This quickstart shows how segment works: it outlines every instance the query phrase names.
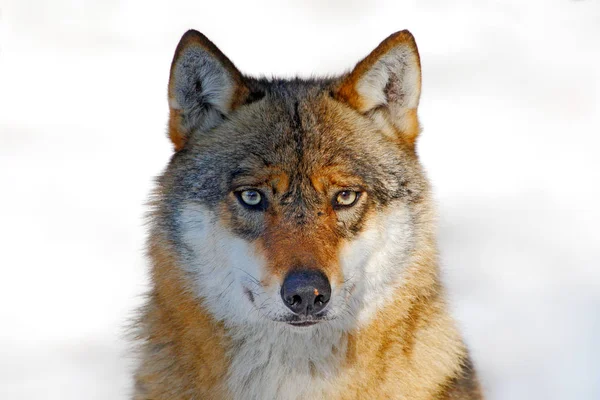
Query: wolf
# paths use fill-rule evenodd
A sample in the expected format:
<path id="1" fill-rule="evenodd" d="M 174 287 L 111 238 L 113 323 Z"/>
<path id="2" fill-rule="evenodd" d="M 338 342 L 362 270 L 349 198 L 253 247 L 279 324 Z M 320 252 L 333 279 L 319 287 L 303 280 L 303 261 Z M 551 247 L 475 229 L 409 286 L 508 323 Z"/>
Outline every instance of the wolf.
<path id="1" fill-rule="evenodd" d="M 470 356 L 447 304 L 437 259 L 435 215 L 430 187 L 416 153 L 416 142 L 420 129 L 417 113 L 421 88 L 420 58 L 413 35 L 405 30 L 390 35 L 348 73 L 321 79 L 270 79 L 245 76 L 206 36 L 192 29 L 183 35 L 173 57 L 168 88 L 168 133 L 175 150 L 152 195 L 147 253 L 151 264 L 151 289 L 136 326 L 141 355 L 135 376 L 133 400 L 232 399 L 482 399 L 482 392 Z"/>

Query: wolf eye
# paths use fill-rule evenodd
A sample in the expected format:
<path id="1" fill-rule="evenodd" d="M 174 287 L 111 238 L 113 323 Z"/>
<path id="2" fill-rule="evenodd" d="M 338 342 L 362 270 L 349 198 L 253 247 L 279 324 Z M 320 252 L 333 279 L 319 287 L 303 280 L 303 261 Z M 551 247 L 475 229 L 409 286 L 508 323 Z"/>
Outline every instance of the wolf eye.
<path id="1" fill-rule="evenodd" d="M 359 197 L 359 192 L 348 190 L 343 190 L 345 191 L 338 192 L 335 199 L 335 205 L 338 206 L 347 207 L 351 206 L 355 204 Z"/>
<path id="2" fill-rule="evenodd" d="M 259 191 L 251 189 L 247 189 L 249 190 L 244 190 L 236 193 L 239 200 L 241 202 L 245 205 L 255 208 L 259 207 L 263 202 L 263 197 Z"/>

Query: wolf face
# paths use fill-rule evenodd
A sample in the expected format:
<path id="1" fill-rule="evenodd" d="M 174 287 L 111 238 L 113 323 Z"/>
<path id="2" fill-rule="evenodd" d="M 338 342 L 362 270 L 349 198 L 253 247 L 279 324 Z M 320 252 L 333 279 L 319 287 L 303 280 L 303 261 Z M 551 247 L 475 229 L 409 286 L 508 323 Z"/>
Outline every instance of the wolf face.
<path id="1" fill-rule="evenodd" d="M 159 182 L 155 205 L 153 235 L 170 245 L 184 271 L 188 288 L 216 319 L 230 326 L 264 326 L 300 332 L 323 329 L 349 330 L 369 319 L 402 283 L 406 266 L 414 262 L 416 248 L 430 233 L 429 188 L 415 154 L 415 140 L 420 130 L 416 114 L 420 91 L 420 59 L 413 38 L 406 30 L 390 36 L 348 74 L 326 80 L 274 80 L 247 78 L 202 34 L 190 30 L 182 39 L 173 58 L 169 87 L 170 120 L 168 130 L 176 151 Z"/>

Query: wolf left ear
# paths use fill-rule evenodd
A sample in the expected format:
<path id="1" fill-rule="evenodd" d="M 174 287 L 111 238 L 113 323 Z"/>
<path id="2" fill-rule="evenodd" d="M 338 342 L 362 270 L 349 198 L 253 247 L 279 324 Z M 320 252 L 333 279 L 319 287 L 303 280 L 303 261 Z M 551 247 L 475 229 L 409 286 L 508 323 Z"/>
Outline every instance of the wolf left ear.
<path id="1" fill-rule="evenodd" d="M 387 38 L 370 54 L 358 63 L 352 72 L 343 78 L 335 93 L 336 98 L 345 102 L 358 111 L 373 118 L 377 122 L 381 124 L 384 131 L 389 131 L 390 126 L 396 135 L 413 145 L 420 131 L 417 113 L 421 87 L 421 75 L 420 60 L 415 40 L 409 31 L 405 30 L 392 34 Z"/>
<path id="2" fill-rule="evenodd" d="M 244 83 L 243 76 L 230 60 L 204 35 L 194 30 L 189 30 L 182 37 L 175 52 L 171 67 L 168 91 L 170 111 L 169 124 L 169 136 L 173 143 L 176 151 L 182 150 L 192 131 L 196 130 L 205 131 L 213 128 L 221 123 L 226 115 L 245 102 L 250 92 Z"/>

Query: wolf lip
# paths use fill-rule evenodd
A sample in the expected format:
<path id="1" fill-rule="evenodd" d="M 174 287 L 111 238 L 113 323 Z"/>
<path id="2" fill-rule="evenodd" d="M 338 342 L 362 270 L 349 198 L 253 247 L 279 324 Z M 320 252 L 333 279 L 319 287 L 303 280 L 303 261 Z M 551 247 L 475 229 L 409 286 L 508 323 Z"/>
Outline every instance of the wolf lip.
<path id="1" fill-rule="evenodd" d="M 320 321 L 316 321 L 315 320 L 311 321 L 307 321 L 289 322 L 287 323 L 293 326 L 303 327 L 310 326 L 317 324 Z"/>

